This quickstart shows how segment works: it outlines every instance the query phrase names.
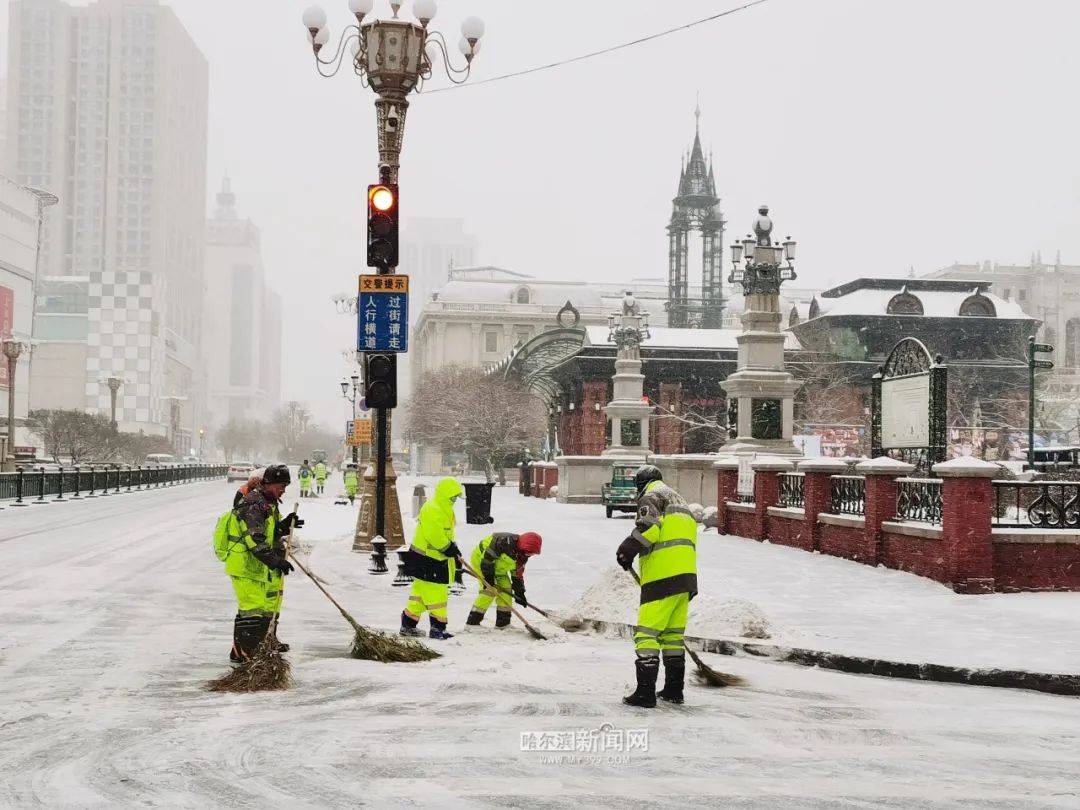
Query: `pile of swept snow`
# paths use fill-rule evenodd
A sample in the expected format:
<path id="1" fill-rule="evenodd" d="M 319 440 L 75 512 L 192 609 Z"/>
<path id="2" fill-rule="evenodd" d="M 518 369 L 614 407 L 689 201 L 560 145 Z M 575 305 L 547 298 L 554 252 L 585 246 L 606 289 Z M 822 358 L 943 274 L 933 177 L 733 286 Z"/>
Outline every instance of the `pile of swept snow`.
<path id="1" fill-rule="evenodd" d="M 709 594 L 696 596 L 691 603 L 687 634 L 709 637 L 728 636 L 766 639 L 772 636 L 771 623 L 758 606 L 746 600 L 735 598 L 721 599 Z M 569 608 L 587 619 L 636 625 L 640 592 L 639 587 L 628 573 L 617 566 L 613 566 L 603 571 L 598 578 Z"/>

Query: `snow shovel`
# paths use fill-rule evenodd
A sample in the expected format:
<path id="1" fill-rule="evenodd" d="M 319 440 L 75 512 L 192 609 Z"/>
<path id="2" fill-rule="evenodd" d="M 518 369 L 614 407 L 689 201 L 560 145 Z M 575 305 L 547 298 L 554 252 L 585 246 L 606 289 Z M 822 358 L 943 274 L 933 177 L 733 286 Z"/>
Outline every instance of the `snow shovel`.
<path id="1" fill-rule="evenodd" d="M 697 668 L 696 674 L 701 684 L 713 687 L 745 686 L 745 680 L 740 676 L 720 672 L 711 668 L 683 640 L 683 646 L 694 662 Z M 641 582 L 638 574 L 632 567 L 626 570 L 640 586 Z"/>
<path id="2" fill-rule="evenodd" d="M 526 620 L 516 608 L 511 605 L 510 609 L 513 615 L 523 624 L 530 635 L 539 640 L 546 640 L 546 637 Z M 489 583 L 479 574 L 472 569 L 467 563 L 462 560 L 462 568 L 469 574 L 485 585 L 495 586 Z"/>

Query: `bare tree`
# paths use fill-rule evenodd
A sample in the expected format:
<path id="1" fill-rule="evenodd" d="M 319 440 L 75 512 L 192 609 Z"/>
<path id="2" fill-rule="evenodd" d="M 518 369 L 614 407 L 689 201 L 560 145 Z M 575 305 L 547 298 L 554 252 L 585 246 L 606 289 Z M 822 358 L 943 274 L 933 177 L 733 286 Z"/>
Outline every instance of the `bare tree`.
<path id="1" fill-rule="evenodd" d="M 527 389 L 520 384 L 485 375 L 479 370 L 460 367 L 448 367 L 425 374 L 408 406 L 406 414 L 406 434 L 409 439 L 437 447 L 444 452 L 463 452 L 483 464 L 488 482 L 494 481 L 497 469 L 501 470 L 506 458 L 517 455 L 546 430 L 542 403 Z"/>
<path id="2" fill-rule="evenodd" d="M 291 400 L 276 411 L 272 419 L 272 428 L 282 444 L 283 455 L 286 460 L 291 458 L 301 438 L 308 430 L 311 425 L 311 413 L 304 404 Z"/>

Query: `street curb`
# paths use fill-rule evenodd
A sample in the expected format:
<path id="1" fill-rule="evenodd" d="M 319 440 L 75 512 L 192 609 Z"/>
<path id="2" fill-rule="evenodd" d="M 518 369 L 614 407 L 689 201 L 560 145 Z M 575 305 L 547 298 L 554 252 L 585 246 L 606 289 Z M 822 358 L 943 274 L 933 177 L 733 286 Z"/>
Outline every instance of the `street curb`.
<path id="1" fill-rule="evenodd" d="M 776 644 L 735 638 L 710 638 L 686 636 L 685 640 L 691 647 L 710 653 L 735 656 L 742 655 L 850 673 L 902 679 L 1028 690 L 1064 696 L 1080 696 L 1080 675 L 997 669 L 971 669 L 946 665 L 925 663 L 921 664 L 862 657 L 811 649 L 788 647 Z M 584 627 L 628 638 L 633 638 L 634 626 L 623 623 L 585 619 Z"/>

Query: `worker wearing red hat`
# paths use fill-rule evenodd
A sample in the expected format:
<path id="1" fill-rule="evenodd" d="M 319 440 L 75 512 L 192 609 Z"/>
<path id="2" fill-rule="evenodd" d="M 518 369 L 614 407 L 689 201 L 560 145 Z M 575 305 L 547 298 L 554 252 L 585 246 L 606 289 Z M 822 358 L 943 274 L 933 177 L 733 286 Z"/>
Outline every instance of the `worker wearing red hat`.
<path id="1" fill-rule="evenodd" d="M 523 607 L 528 606 L 525 597 L 524 568 L 528 559 L 541 553 L 542 538 L 534 532 L 527 532 L 520 535 L 500 532 L 488 536 L 481 541 L 471 555 L 472 570 L 479 572 L 483 579 L 478 596 L 466 621 L 466 625 L 479 625 L 492 602 L 496 601 L 496 627 L 509 626 L 511 615 L 511 599 Z"/>

